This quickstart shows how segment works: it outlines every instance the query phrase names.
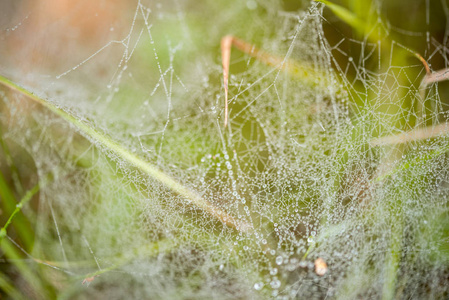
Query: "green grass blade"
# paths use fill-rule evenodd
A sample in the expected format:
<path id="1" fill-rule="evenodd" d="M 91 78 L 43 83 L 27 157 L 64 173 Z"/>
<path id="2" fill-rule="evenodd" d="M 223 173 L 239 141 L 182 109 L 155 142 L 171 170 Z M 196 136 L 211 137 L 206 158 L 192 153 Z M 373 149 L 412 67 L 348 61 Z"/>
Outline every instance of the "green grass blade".
<path id="1" fill-rule="evenodd" d="M 357 31 L 361 33 L 366 32 L 367 32 L 368 27 L 366 23 L 355 15 L 354 13 L 343 7 L 326 0 L 316 0 L 314 1 L 319 2 L 324 4 L 331 9 L 333 13 L 343 21 L 352 27 Z"/>
<path id="2" fill-rule="evenodd" d="M 2 273 L 0 273 L 0 287 L 2 291 L 3 291 L 13 299 L 26 299 L 14 286 L 10 281 L 7 276 L 6 276 Z"/>
<path id="3" fill-rule="evenodd" d="M 384 268 L 384 282 L 382 292 L 382 300 L 388 300 L 396 298 L 394 296 L 398 279 L 398 275 L 401 258 L 402 246 L 401 248 L 402 236 L 402 220 L 399 220 L 395 226 L 392 230 L 392 234 L 390 248 L 386 255 L 387 255 Z"/>
<path id="4" fill-rule="evenodd" d="M 114 153 L 124 160 L 136 167 L 145 173 L 150 177 L 158 181 L 176 193 L 183 196 L 186 201 L 196 206 L 209 214 L 228 226 L 233 227 L 241 231 L 249 231 L 252 227 L 251 225 L 234 218 L 204 199 L 199 195 L 173 178 L 166 174 L 150 163 L 145 161 L 141 158 L 107 136 L 79 120 L 74 116 L 46 100 L 19 86 L 2 76 L 0 76 L 0 83 L 5 86 L 24 95 L 48 109 L 71 124 L 87 137 L 100 144 L 106 149 Z"/>

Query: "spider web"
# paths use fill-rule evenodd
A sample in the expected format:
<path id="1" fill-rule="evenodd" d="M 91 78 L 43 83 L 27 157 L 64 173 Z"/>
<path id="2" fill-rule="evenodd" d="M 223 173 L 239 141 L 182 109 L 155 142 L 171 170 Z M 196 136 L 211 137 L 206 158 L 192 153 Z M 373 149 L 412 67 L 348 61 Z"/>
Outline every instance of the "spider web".
<path id="1" fill-rule="evenodd" d="M 443 298 L 448 296 L 448 190 L 447 130 L 438 135 L 423 133 L 424 138 L 409 138 L 419 129 L 431 130 L 447 122 L 447 93 L 443 82 L 420 86 L 426 70 L 413 53 L 421 54 L 435 71 L 448 67 L 447 27 L 441 35 L 431 36 L 432 18 L 436 5 L 422 1 L 426 28 L 402 28 L 380 17 L 371 28 L 379 36 L 374 40 L 371 33 L 350 38 L 342 27 L 334 26 L 335 16 L 320 3 L 305 3 L 303 10 L 287 11 L 276 1 L 165 1 L 160 3 L 141 0 L 134 3 L 112 1 L 89 4 L 82 1 L 71 7 L 34 6 L 26 2 L 16 8 L 12 1 L 1 4 L 15 15 L 1 24 L 1 72 L 154 165 L 227 215 L 252 227 L 246 231 L 226 225 L 156 179 L 147 176 L 115 152 L 23 96 L 3 89 L 1 93 L 2 138 L 12 155 L 13 164 L 3 157 L 0 164 L 20 198 L 26 189 L 47 177 L 52 178 L 23 210 L 34 225 L 34 246 L 27 250 L 12 230 L 7 237 L 21 252 L 23 258 L 58 295 L 71 298 L 231 299 L 360 298 Z M 224 95 L 219 45 L 221 37 L 231 33 L 282 59 L 285 70 L 269 66 L 236 49 L 232 51 L 229 90 L 229 125 L 224 129 Z M 381 1 L 373 3 L 371 11 L 380 15 L 392 7 Z M 425 43 L 419 50 L 395 40 L 394 36 Z M 326 262 L 325 274 L 319 274 L 317 258 Z M 446 2 L 440 2 L 445 21 L 449 14 Z M 26 294 L 26 284 L 18 280 L 17 286 Z M 8 263 L 1 272 L 11 274 Z"/>

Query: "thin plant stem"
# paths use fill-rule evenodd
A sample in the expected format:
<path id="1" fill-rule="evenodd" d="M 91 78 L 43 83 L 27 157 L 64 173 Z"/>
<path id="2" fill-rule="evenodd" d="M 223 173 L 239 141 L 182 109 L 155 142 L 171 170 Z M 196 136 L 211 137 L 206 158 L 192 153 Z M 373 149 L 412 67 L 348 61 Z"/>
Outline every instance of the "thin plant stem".
<path id="1" fill-rule="evenodd" d="M 2 200 L 3 209 L 6 214 L 16 214 L 19 212 L 13 212 L 17 210 L 18 203 L 14 194 L 6 180 L 1 171 L 0 172 L 0 196 Z M 27 219 L 21 214 L 14 220 L 13 225 L 15 228 L 18 235 L 26 248 L 29 249 L 33 245 L 32 229 Z M 6 234 L 6 230 L 0 230 L 0 242 L 2 241 L 2 237 Z"/>
<path id="2" fill-rule="evenodd" d="M 20 212 L 24 204 L 31 200 L 32 197 L 40 190 L 41 186 L 45 185 L 45 183 L 38 183 L 31 189 L 27 191 L 20 201 L 16 206 L 14 210 L 11 214 L 4 226 L 1 228 L 0 233 L 0 242 L 6 235 L 8 226 L 10 225 L 15 215 Z"/>
<path id="3" fill-rule="evenodd" d="M 449 124 L 443 123 L 445 124 L 440 124 L 436 126 L 431 127 L 419 128 L 399 134 L 377 138 L 370 141 L 370 146 L 377 146 L 399 144 L 407 143 L 409 142 L 423 140 L 433 138 L 447 134 L 449 131 Z"/>
<path id="4" fill-rule="evenodd" d="M 232 46 L 267 65 L 278 69 L 287 71 L 290 74 L 312 85 L 314 85 L 317 78 L 321 80 L 325 80 L 326 76 L 316 71 L 309 65 L 299 63 L 290 59 L 270 54 L 257 48 L 256 46 L 234 36 L 230 35 L 227 35 L 221 39 L 222 69 L 223 67 L 223 81 L 225 93 L 225 104 L 224 127 L 226 127 L 228 122 L 228 109 L 229 75 L 231 52 Z"/>

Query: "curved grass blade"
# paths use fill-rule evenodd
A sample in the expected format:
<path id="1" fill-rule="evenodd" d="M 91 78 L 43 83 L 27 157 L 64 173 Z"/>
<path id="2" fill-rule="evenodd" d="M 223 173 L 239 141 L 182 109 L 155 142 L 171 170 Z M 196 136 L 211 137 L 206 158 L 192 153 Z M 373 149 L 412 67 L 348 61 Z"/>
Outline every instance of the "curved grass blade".
<path id="1" fill-rule="evenodd" d="M 352 12 L 345 8 L 341 6 L 326 0 L 316 0 L 314 1 L 319 2 L 325 4 L 328 8 L 332 10 L 333 13 L 343 21 L 352 27 L 357 31 L 362 33 L 367 32 L 369 31 L 369 27 L 364 20 L 361 19 L 356 15 Z M 376 39 L 377 41 L 377 36 Z"/>
<path id="2" fill-rule="evenodd" d="M 14 83 L 0 75 L 0 83 L 3 85 L 24 95 L 35 102 L 40 104 L 68 122 L 85 136 L 98 143 L 107 150 L 112 152 L 125 161 L 139 169 L 153 179 L 161 183 L 174 192 L 184 197 L 187 202 L 192 204 L 214 217 L 226 225 L 237 229 L 237 230 L 246 232 L 252 230 L 252 225 L 240 220 L 236 219 L 206 200 L 196 193 L 173 178 L 166 174 L 155 166 L 141 158 L 113 140 L 105 134 L 99 132 L 94 128 L 77 119 L 76 117 L 60 108 L 54 104 L 36 95 L 22 87 Z"/>

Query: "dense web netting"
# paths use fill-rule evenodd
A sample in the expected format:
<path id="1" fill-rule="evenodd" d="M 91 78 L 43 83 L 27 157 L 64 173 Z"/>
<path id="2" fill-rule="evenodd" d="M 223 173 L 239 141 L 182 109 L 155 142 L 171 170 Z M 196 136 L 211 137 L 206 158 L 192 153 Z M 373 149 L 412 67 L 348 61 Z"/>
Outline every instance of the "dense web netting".
<path id="1" fill-rule="evenodd" d="M 435 7 L 423 0 L 420 15 L 426 27 L 405 29 L 387 20 L 383 11 L 389 3 L 373 2 L 369 13 L 380 16 L 371 23 L 371 32 L 352 36 L 332 25 L 338 17 L 321 3 L 305 3 L 299 11 L 289 11 L 277 1 L 108 1 L 70 6 L 8 1 L 1 5 L 12 15 L 1 22 L 0 73 L 59 108 L 176 181 L 177 188 L 133 162 L 126 155 L 24 95 L 5 88 L 0 89 L 2 146 L 1 168 L 18 199 L 40 181 L 39 192 L 22 209 L 32 229 L 33 247 L 27 247 L 15 229 L 8 229 L 5 238 L 19 253 L 22 262 L 40 276 L 41 284 L 17 275 L 9 258 L 5 256 L 0 268 L 27 297 L 37 298 L 58 295 L 63 298 L 146 299 L 327 299 L 413 299 L 449 297 L 448 137 L 446 129 L 448 96 L 442 79 L 422 81 L 448 65 L 447 30 L 436 36 L 430 34 Z M 224 95 L 220 39 L 230 33 L 279 59 L 279 65 L 270 66 L 253 55 L 232 48 L 229 83 L 229 125 L 224 127 Z M 445 22 L 449 12 L 446 1 L 436 1 Z M 397 36 L 422 44 L 418 50 L 393 38 Z M 420 54 L 430 65 L 429 74 L 415 54 Z"/>

